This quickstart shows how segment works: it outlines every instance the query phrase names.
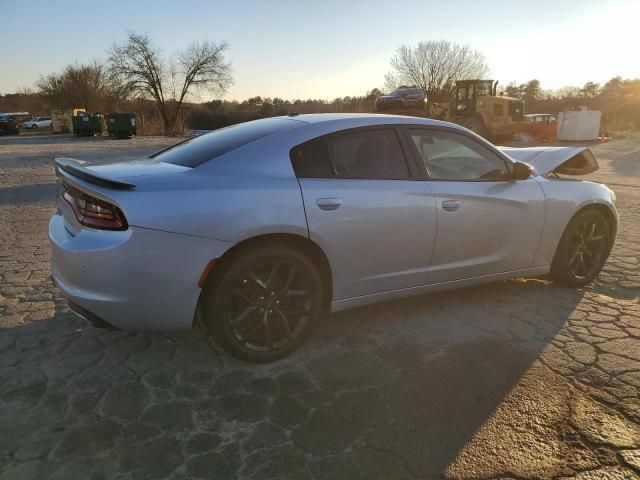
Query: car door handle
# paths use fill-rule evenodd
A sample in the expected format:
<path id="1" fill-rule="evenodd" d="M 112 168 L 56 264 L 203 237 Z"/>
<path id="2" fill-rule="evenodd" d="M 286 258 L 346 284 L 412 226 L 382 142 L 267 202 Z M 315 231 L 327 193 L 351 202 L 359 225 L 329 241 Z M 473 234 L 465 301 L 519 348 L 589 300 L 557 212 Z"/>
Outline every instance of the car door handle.
<path id="1" fill-rule="evenodd" d="M 321 198 L 316 201 L 319 208 L 326 211 L 330 211 L 338 209 L 342 203 L 341 199 L 337 198 Z"/>
<path id="2" fill-rule="evenodd" d="M 460 201 L 456 200 L 446 200 L 442 202 L 442 206 L 444 210 L 449 211 L 455 211 L 460 207 L 461 203 Z"/>

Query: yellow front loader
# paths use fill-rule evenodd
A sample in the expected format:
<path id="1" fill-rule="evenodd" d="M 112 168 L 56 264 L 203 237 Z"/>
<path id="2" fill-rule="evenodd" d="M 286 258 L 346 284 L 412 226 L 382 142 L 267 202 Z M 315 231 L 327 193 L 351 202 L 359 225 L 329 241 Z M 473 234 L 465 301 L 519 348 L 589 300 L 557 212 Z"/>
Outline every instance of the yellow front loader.
<path id="1" fill-rule="evenodd" d="M 460 80 L 455 84 L 453 97 L 446 102 L 430 102 L 429 113 L 430 118 L 440 119 L 460 124 L 486 138 L 511 137 L 517 133 L 524 122 L 524 102 L 520 99 L 496 95 L 498 81 L 488 80 Z"/>

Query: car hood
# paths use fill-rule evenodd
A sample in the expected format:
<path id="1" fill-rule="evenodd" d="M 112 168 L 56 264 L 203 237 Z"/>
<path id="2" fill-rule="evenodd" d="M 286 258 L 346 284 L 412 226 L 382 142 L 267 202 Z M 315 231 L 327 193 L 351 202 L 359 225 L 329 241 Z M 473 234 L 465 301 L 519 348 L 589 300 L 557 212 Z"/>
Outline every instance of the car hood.
<path id="1" fill-rule="evenodd" d="M 556 173 L 568 175 L 585 175 L 594 172 L 600 168 L 594 156 L 588 147 L 530 147 L 526 148 L 498 147 L 501 151 L 514 160 L 528 164 L 532 167 L 536 175 L 545 175 L 551 173 Z"/>

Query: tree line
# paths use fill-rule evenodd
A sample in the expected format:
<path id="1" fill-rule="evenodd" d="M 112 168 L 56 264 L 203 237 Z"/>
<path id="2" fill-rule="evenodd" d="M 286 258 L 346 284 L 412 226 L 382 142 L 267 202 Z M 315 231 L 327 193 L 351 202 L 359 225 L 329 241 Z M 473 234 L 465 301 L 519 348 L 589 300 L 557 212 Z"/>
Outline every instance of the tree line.
<path id="1" fill-rule="evenodd" d="M 162 134 L 174 134 L 180 126 L 179 118 L 185 103 L 193 96 L 205 93 L 217 95 L 223 94 L 233 82 L 230 64 L 224 56 L 229 46 L 225 43 L 193 42 L 186 49 L 164 56 L 148 35 L 129 31 L 125 41 L 113 44 L 107 53 L 106 62 L 94 61 L 88 64 L 70 64 L 60 72 L 52 73 L 41 77 L 36 84 L 39 96 L 53 108 L 83 108 L 90 112 L 110 111 L 135 108 L 154 113 L 161 119 Z"/>
<path id="2" fill-rule="evenodd" d="M 543 90 L 539 80 L 532 80 L 524 84 L 518 85 L 511 83 L 505 87 L 505 95 L 523 99 L 525 103 L 525 110 L 529 113 L 556 113 L 561 111 L 577 109 L 584 106 L 592 110 L 600 110 L 603 114 L 603 127 L 609 130 L 640 130 L 640 79 L 624 79 L 617 75 L 603 84 L 588 82 L 581 87 L 566 87 L 554 90 Z"/>
<path id="3" fill-rule="evenodd" d="M 183 125 L 197 129 L 213 129 L 249 120 L 292 113 L 363 113 L 375 111 L 375 99 L 384 93 L 382 89 L 374 88 L 361 95 L 331 99 L 287 99 L 256 96 L 242 101 L 213 100 L 199 103 L 194 101 L 204 95 L 220 98 L 233 83 L 231 64 L 226 58 L 227 43 L 194 42 L 185 49 L 164 56 L 148 35 L 128 32 L 125 41 L 111 45 L 105 61 L 68 65 L 61 71 L 41 76 L 36 85 L 36 90 L 24 89 L 14 94 L 0 96 L 0 111 L 28 110 L 32 113 L 45 114 L 52 109 L 81 107 L 90 112 L 133 111 L 150 119 L 157 119 L 158 133 L 179 133 Z M 489 78 L 489 67 L 483 54 L 469 46 L 443 40 L 400 46 L 390 61 L 390 71 L 386 74 L 384 88 L 387 92 L 401 86 L 416 86 L 427 92 L 427 101 L 446 101 L 451 97 L 456 80 Z M 499 94 L 524 99 L 527 113 L 556 113 L 584 106 L 603 111 L 605 127 L 611 130 L 640 129 L 640 79 L 626 79 L 615 77 L 603 84 L 588 82 L 581 87 L 569 87 L 546 91 L 537 78 L 519 85 L 514 82 L 498 87 Z"/>

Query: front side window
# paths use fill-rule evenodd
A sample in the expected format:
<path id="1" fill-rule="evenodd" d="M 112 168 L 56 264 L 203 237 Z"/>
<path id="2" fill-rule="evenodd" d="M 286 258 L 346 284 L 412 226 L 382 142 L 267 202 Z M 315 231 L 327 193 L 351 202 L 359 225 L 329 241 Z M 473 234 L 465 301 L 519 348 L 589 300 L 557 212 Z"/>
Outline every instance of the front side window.
<path id="1" fill-rule="evenodd" d="M 409 134 L 425 167 L 430 178 L 435 180 L 488 181 L 496 181 L 505 180 L 510 177 L 508 169 L 503 159 L 482 145 L 464 135 L 453 132 L 433 131 L 418 129 L 410 129 Z"/>
<path id="2" fill-rule="evenodd" d="M 409 179 L 410 175 L 400 142 L 395 131 L 391 129 L 375 129 L 322 138 L 308 142 L 292 150 L 291 156 L 294 169 L 298 178 L 331 178 L 354 179 Z"/>

